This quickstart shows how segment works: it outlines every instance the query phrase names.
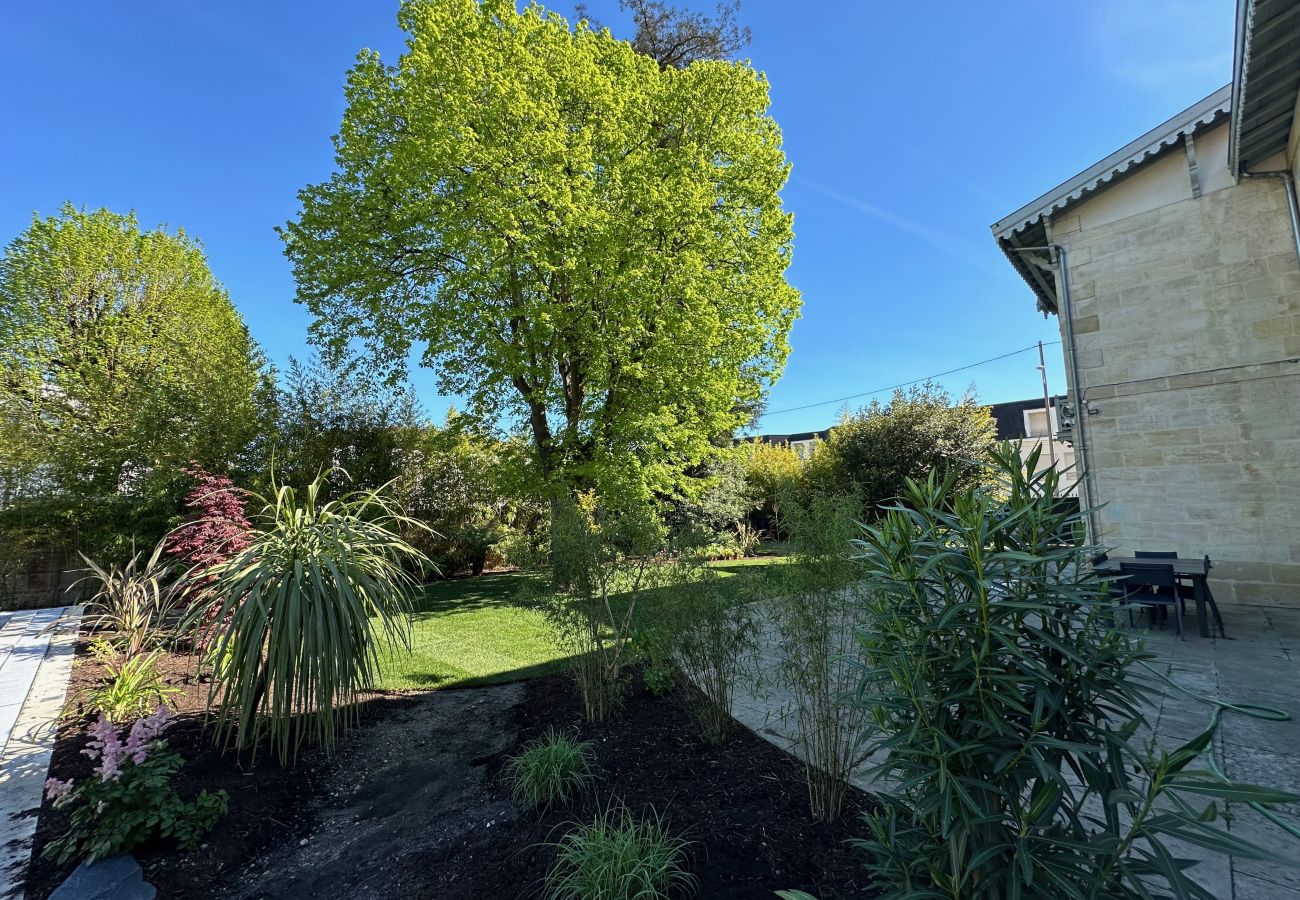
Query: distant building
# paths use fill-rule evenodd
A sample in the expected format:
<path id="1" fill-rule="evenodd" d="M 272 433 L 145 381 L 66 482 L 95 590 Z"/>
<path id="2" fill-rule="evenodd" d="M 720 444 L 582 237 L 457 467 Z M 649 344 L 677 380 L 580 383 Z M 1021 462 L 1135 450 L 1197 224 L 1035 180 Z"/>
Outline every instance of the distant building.
<path id="1" fill-rule="evenodd" d="M 789 434 L 766 434 L 743 438 L 743 442 L 756 442 L 775 445 L 789 445 L 795 452 L 801 460 L 806 461 L 811 457 L 818 441 L 826 440 L 830 432 L 830 428 L 818 431 L 813 431 Z"/>
<path id="2" fill-rule="evenodd" d="M 1050 407 L 1046 408 L 1042 397 L 1032 399 L 994 404 L 988 408 L 995 422 L 998 440 L 1017 443 L 1022 459 L 1027 459 L 1035 448 L 1042 447 L 1036 471 L 1041 471 L 1054 464 L 1063 474 L 1064 496 L 1078 496 L 1076 481 L 1078 474 L 1073 446 L 1059 437 L 1061 426 L 1057 406 L 1064 403 L 1064 397 L 1052 397 Z"/>

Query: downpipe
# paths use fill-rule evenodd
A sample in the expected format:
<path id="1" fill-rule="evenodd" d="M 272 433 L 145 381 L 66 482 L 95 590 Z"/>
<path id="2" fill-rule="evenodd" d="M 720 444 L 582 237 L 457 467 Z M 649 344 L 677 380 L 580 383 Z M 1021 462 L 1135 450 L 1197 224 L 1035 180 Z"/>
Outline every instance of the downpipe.
<path id="1" fill-rule="evenodd" d="M 1277 170 L 1255 173 L 1243 173 L 1238 177 L 1247 179 L 1274 178 L 1282 180 L 1287 201 L 1292 233 L 1298 260 L 1300 263 L 1300 203 L 1297 199 L 1295 180 L 1290 170 Z"/>
<path id="2" fill-rule="evenodd" d="M 1071 301 L 1067 251 L 1061 244 L 1052 244 L 1052 249 L 1056 256 L 1060 281 L 1060 314 L 1065 326 L 1065 339 L 1070 375 L 1070 386 L 1073 397 L 1077 437 L 1076 449 L 1080 471 L 1079 481 L 1083 489 L 1083 497 L 1090 544 L 1098 548 L 1102 542 L 1096 515 L 1097 506 L 1089 457 L 1090 449 L 1086 421 L 1088 414 L 1085 397 L 1086 392 L 1081 386 L 1080 372 L 1077 359 L 1077 348 Z"/>

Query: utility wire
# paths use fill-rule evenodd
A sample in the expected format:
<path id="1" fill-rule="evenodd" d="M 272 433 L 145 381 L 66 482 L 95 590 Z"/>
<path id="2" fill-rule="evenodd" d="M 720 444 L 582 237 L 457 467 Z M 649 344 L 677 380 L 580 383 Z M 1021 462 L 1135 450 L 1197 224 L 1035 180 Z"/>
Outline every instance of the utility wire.
<path id="1" fill-rule="evenodd" d="M 904 388 L 934 379 L 967 370 L 1034 350 L 1038 348 L 1040 343 L 1036 342 L 1030 346 L 987 359 L 942 372 L 921 377 L 911 381 L 843 397 L 763 413 L 763 417 L 804 410 L 821 406 L 838 403 Z M 1043 342 L 1043 346 L 1052 346 L 1062 344 L 1058 341 Z"/>

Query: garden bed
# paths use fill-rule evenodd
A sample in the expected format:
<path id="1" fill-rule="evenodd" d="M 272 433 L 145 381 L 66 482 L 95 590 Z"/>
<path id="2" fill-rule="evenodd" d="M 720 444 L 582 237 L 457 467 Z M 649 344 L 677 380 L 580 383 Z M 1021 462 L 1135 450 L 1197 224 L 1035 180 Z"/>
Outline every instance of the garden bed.
<path id="1" fill-rule="evenodd" d="M 136 854 L 160 897 L 522 898 L 539 896 L 552 853 L 545 845 L 616 799 L 638 813 L 652 807 L 691 842 L 689 869 L 699 882 L 699 897 L 772 898 L 774 889 L 801 888 L 825 900 L 867 894 L 862 854 L 844 843 L 861 832 L 856 815 L 870 799 L 854 792 L 845 824 L 826 826 L 810 822 L 800 765 L 785 753 L 742 728 L 721 748 L 699 742 L 681 691 L 658 698 L 638 685 L 629 692 L 623 714 L 607 724 L 585 723 L 569 680 L 552 675 L 520 684 L 382 697 L 367 701 L 363 727 L 346 738 L 332 761 L 308 751 L 291 771 L 263 756 L 251 768 L 213 748 L 201 714 L 207 686 L 186 682 L 179 723 L 169 732 L 170 744 L 188 760 L 177 787 L 186 798 L 201 789 L 226 789 L 231 808 L 198 851 L 186 853 L 144 847 Z M 584 805 L 539 815 L 519 812 L 501 784 L 500 772 L 507 755 L 551 726 L 569 728 L 594 744 L 600 777 Z M 28 897 L 46 898 L 72 867 L 55 867 L 38 856 L 42 846 L 61 832 L 65 817 L 45 804 L 37 831 L 37 854 L 29 871 Z M 82 755 L 84 720 L 61 730 L 51 772 L 62 778 L 87 776 L 91 763 Z M 83 690 L 98 678 L 97 665 L 85 657 L 74 673 L 73 691 Z M 187 682 L 194 659 L 173 655 L 164 665 L 173 681 Z"/>

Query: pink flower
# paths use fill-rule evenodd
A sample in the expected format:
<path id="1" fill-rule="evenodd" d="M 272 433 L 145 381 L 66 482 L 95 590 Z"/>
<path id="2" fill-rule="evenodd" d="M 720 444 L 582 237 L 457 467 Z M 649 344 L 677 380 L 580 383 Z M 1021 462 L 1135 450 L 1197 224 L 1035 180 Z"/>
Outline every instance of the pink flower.
<path id="1" fill-rule="evenodd" d="M 73 780 L 65 781 L 52 777 L 45 782 L 45 794 L 46 798 L 52 801 L 57 801 L 72 792 L 74 785 Z"/>

